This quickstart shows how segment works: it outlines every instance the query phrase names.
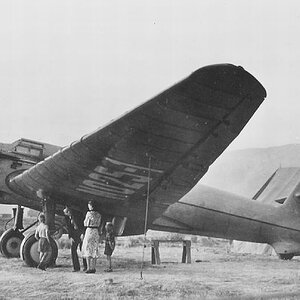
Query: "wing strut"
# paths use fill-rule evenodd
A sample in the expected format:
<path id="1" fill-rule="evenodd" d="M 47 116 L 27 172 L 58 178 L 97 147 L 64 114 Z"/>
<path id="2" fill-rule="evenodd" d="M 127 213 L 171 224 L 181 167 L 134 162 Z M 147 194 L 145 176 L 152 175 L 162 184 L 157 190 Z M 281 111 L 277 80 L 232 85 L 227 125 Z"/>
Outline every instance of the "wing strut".
<path id="1" fill-rule="evenodd" d="M 146 237 L 147 229 L 148 217 L 149 203 L 150 187 L 151 169 L 151 157 L 149 154 L 148 167 L 148 174 L 147 191 L 146 204 L 145 215 L 144 234 L 144 241 L 142 255 L 141 271 L 140 272 L 141 280 L 143 279 L 143 275 L 144 257 L 144 253 L 146 246 Z"/>

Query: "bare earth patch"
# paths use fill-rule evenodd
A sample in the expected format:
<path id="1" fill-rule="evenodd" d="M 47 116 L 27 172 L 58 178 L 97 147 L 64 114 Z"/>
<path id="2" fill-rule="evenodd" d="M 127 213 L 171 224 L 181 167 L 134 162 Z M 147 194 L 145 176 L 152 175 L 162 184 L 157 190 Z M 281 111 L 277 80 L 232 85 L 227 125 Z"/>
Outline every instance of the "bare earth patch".
<path id="1" fill-rule="evenodd" d="M 252 255 L 228 254 L 225 246 L 209 247 L 202 247 L 193 243 L 192 248 L 192 265 L 180 264 L 182 247 L 178 246 L 162 245 L 160 249 L 162 262 L 161 266 L 151 266 L 150 261 L 150 248 L 146 249 L 146 261 L 142 281 L 140 277 L 140 271 L 142 251 L 142 246 L 128 248 L 124 247 L 117 248 L 113 257 L 114 273 L 103 273 L 107 263 L 102 255 L 99 261 L 96 274 L 86 274 L 82 272 L 72 273 L 70 250 L 60 250 L 57 262 L 57 267 L 49 269 L 45 272 L 32 268 L 26 267 L 20 259 L 7 259 L 0 256 L 0 299 L 138 299 L 233 299 L 300 299 L 300 260 L 282 261 L 276 257 Z"/>

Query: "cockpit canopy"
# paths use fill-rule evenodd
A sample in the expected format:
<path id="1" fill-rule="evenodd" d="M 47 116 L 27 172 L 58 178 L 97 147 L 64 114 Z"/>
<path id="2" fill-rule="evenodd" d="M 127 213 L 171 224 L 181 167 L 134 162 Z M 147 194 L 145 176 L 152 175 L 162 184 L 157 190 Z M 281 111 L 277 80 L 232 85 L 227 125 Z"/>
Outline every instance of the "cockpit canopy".
<path id="1" fill-rule="evenodd" d="M 21 155 L 29 159 L 40 160 L 44 159 L 43 151 L 44 153 L 44 144 L 35 141 L 24 139 L 23 138 L 13 143 L 13 148 L 12 146 L 11 152 L 16 154 Z"/>

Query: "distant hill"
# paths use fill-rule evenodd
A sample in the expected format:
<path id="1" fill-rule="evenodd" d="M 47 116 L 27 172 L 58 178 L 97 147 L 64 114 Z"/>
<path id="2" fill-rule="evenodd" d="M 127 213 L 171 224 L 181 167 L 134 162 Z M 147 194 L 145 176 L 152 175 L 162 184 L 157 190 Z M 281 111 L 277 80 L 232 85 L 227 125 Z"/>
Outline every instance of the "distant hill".
<path id="1" fill-rule="evenodd" d="M 300 167 L 300 147 L 299 143 L 294 145 L 286 145 L 277 147 L 250 149 L 231 151 L 226 152 L 220 156 L 216 162 L 211 166 L 208 172 L 201 181 L 201 183 L 224 190 L 248 197 L 253 197 L 260 188 L 275 171 L 280 167 Z"/>

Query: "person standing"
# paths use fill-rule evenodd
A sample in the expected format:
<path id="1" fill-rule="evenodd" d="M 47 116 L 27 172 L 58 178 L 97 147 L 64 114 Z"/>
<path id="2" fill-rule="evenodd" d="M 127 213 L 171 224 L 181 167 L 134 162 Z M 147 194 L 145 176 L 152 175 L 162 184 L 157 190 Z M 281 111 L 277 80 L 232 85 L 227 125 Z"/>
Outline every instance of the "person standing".
<path id="1" fill-rule="evenodd" d="M 87 269 L 86 273 L 96 273 L 96 262 L 98 255 L 98 250 L 100 239 L 100 234 L 101 217 L 100 213 L 96 211 L 95 202 L 89 200 L 88 205 L 88 211 L 85 218 L 84 222 L 84 226 L 86 227 L 85 235 L 83 240 L 82 249 L 82 254 L 87 260 Z"/>
<path id="2" fill-rule="evenodd" d="M 39 259 L 40 259 L 39 263 L 37 267 L 38 268 L 45 271 L 46 269 L 46 259 L 51 246 L 50 247 L 49 230 L 48 225 L 45 224 L 45 215 L 40 213 L 39 218 L 39 224 L 36 229 L 35 232 L 35 237 L 38 241 L 38 245 Z"/>
<path id="3" fill-rule="evenodd" d="M 112 272 L 112 266 L 111 257 L 113 252 L 115 248 L 115 240 L 113 224 L 111 222 L 107 222 L 105 227 L 106 231 L 105 248 L 104 254 L 108 257 L 107 258 L 108 266 L 105 272 Z"/>
<path id="4" fill-rule="evenodd" d="M 71 240 L 71 253 L 73 268 L 73 272 L 81 271 L 80 270 L 80 265 L 77 252 L 78 246 L 82 249 L 82 243 L 81 236 L 84 232 L 84 228 L 83 225 L 82 220 L 78 214 L 78 216 L 73 212 L 71 210 L 68 206 L 66 206 L 63 211 L 65 216 L 66 224 L 69 236 Z M 85 258 L 83 258 L 83 271 L 87 271 L 87 263 Z"/>

